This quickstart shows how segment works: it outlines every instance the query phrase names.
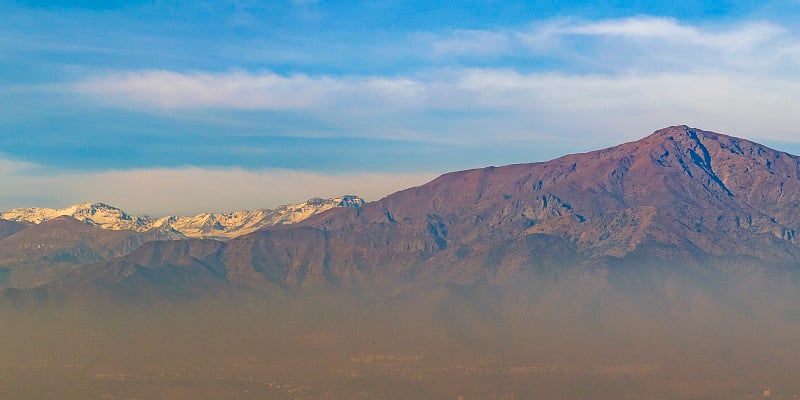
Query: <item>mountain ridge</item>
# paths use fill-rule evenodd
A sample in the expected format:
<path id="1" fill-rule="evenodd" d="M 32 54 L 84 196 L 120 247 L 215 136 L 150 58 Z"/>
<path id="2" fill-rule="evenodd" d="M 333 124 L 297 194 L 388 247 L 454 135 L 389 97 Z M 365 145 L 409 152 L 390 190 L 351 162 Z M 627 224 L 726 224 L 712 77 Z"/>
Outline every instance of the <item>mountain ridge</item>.
<path id="1" fill-rule="evenodd" d="M 206 238 L 225 240 L 272 225 L 295 223 L 315 214 L 336 207 L 360 207 L 367 202 L 355 195 L 345 195 L 339 197 L 324 199 L 316 197 L 300 203 L 279 206 L 274 209 L 243 210 L 223 213 L 203 213 L 193 216 L 176 216 L 156 217 L 131 215 L 120 209 L 101 202 L 77 204 L 60 209 L 40 208 L 35 207 L 11 209 L 0 213 L 0 219 L 15 222 L 39 224 L 63 216 L 69 216 L 93 226 L 109 230 L 132 230 L 138 232 L 145 232 L 151 229 L 162 228 L 170 228 L 189 238 Z"/>
<path id="2" fill-rule="evenodd" d="M 28 288 L 59 279 L 84 265 L 105 261 L 125 256 L 143 245 L 153 241 L 173 241 L 190 237 L 213 240 L 225 240 L 275 224 L 288 224 L 335 207 L 359 207 L 366 202 L 357 196 L 343 196 L 338 198 L 328 199 L 314 198 L 302 203 L 281 206 L 273 210 L 266 209 L 215 214 L 208 213 L 193 217 L 167 217 L 158 219 L 131 215 L 119 209 L 103 203 L 84 203 L 59 210 L 28 208 L 5 213 L 5 216 L 25 222 L 18 222 L 0 219 L 0 287 Z"/>
<path id="3" fill-rule="evenodd" d="M 178 241 L 145 246 L 122 259 L 94 265 L 93 270 L 112 269 L 117 261 L 152 270 L 175 265 L 220 271 L 226 282 L 241 287 L 289 290 L 319 287 L 368 287 L 378 282 L 507 285 L 519 280 L 583 279 L 586 273 L 601 280 L 633 267 L 659 274 L 664 265 L 681 265 L 679 269 L 703 276 L 721 271 L 753 271 L 769 266 L 794 269 L 800 256 L 800 245 L 795 233 L 800 226 L 800 158 L 746 140 L 683 126 L 663 128 L 640 140 L 586 153 L 568 155 L 546 162 L 482 168 L 445 174 L 423 185 L 398 192 L 358 208 L 340 208 L 321 213 L 295 224 L 269 227 L 228 241 L 216 247 L 177 251 L 191 245 Z"/>

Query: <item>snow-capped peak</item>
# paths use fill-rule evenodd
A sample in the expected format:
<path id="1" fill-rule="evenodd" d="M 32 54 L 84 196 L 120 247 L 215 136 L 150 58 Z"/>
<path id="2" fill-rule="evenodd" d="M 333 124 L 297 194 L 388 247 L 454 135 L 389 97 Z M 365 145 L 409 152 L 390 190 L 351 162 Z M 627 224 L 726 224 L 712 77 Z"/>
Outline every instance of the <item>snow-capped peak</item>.
<path id="1" fill-rule="evenodd" d="M 30 222 L 38 224 L 62 216 L 68 216 L 100 228 L 119 230 L 125 229 L 134 230 L 147 230 L 148 219 L 132 216 L 119 209 L 103 203 L 90 203 L 86 202 L 59 209 L 43 208 L 18 208 L 0 213 L 0 218 L 20 222 Z"/>
<path id="2" fill-rule="evenodd" d="M 263 209 L 238 211 L 227 213 L 204 213 L 194 216 L 170 216 L 159 218 L 131 215 L 118 208 L 99 202 L 78 204 L 60 209 L 42 208 L 18 208 L 0 213 L 0 219 L 38 224 L 62 216 L 68 216 L 103 229 L 145 231 L 155 228 L 171 228 L 187 237 L 227 239 L 252 232 L 272 225 L 296 223 L 318 213 L 337 207 L 357 208 L 363 206 L 366 202 L 358 196 L 347 195 L 329 199 L 314 198 L 302 203 L 281 206 L 275 209 Z"/>

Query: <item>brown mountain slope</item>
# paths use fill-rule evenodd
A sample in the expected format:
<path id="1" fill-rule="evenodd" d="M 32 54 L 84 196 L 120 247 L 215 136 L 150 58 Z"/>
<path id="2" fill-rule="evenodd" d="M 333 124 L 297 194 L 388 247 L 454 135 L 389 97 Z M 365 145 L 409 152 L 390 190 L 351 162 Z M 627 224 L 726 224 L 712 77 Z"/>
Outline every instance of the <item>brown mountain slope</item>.
<path id="1" fill-rule="evenodd" d="M 405 278 L 428 277 L 462 283 L 491 280 L 513 279 L 521 271 L 596 265 L 630 257 L 673 260 L 753 260 L 793 264 L 800 254 L 795 232 L 800 223 L 800 213 L 795 212 L 800 204 L 800 158 L 751 142 L 723 135 L 680 126 L 663 129 L 639 141 L 589 153 L 570 155 L 549 162 L 485 168 L 446 174 L 425 185 L 400 192 L 356 210 L 337 210 L 317 216 L 299 224 L 311 229 L 303 242 L 322 262 L 309 262 L 308 252 L 295 246 L 285 254 L 298 255 L 290 261 L 266 257 L 265 249 L 276 245 L 287 236 L 300 235 L 299 228 L 274 229 L 244 237 L 226 247 L 227 264 L 236 271 L 253 271 L 252 264 L 271 271 L 268 276 L 295 276 L 295 270 L 308 277 L 331 276 L 344 281 L 361 281 L 388 275 Z M 243 249 L 263 257 L 255 260 Z M 240 282 L 246 283 L 252 278 L 245 273 Z M 286 284 L 297 285 L 295 280 L 284 280 Z"/>
<path id="2" fill-rule="evenodd" d="M 122 256 L 148 241 L 182 238 L 179 234 L 165 230 L 153 230 L 145 232 L 107 230 L 95 227 L 68 217 L 60 217 L 49 221 L 28 227 L 0 240 L 0 267 L 5 273 L 5 279 L 0 284 L 16 287 L 29 287 L 38 285 L 59 277 L 68 271 L 90 263 Z"/>
<path id="3" fill-rule="evenodd" d="M 43 301 L 47 302 L 58 301 L 65 298 L 86 304 L 102 304 L 107 301 L 144 305 L 164 300 L 177 300 L 226 291 L 231 288 L 225 277 L 225 269 L 215 255 L 223 243 L 215 240 L 186 239 L 167 241 L 149 241 L 141 245 L 134 253 L 122 258 L 90 264 L 71 271 L 64 271 L 59 278 L 32 289 L 6 289 L 4 296 L 13 302 L 25 303 Z"/>
<path id="4" fill-rule="evenodd" d="M 430 226 L 433 231 L 441 222 L 448 235 L 441 243 L 449 247 L 465 243 L 479 243 L 491 236 L 518 236 L 539 233 L 568 238 L 581 250 L 596 255 L 623 256 L 648 241 L 680 246 L 692 245 L 714 255 L 749 254 L 771 259 L 792 259 L 797 256 L 794 230 L 800 225 L 800 214 L 796 212 L 800 201 L 799 158 L 748 141 L 680 126 L 661 130 L 639 141 L 589 153 L 570 155 L 549 162 L 480 169 L 447 174 L 425 185 L 392 195 L 355 213 L 324 214 L 303 224 L 338 231 L 354 224 L 379 224 L 390 220 L 405 225 Z"/>
<path id="5" fill-rule="evenodd" d="M 24 229 L 25 229 L 25 225 L 21 223 L 0 219 L 0 239 L 10 236 Z"/>

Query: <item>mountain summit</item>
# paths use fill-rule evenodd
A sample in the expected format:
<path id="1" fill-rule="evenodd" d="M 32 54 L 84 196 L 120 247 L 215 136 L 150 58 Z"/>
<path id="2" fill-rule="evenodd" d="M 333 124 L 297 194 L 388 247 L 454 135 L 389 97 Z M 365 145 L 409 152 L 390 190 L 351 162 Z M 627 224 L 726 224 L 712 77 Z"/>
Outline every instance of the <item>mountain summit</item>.
<path id="1" fill-rule="evenodd" d="M 356 225 L 355 231 L 371 231 L 373 237 L 392 236 L 390 243 L 407 243 L 406 248 L 399 247 L 390 252 L 394 259 L 405 252 L 415 264 L 473 270 L 479 266 L 508 265 L 517 268 L 540 261 L 545 254 L 532 252 L 533 242 L 558 241 L 583 263 L 591 263 L 603 257 L 619 258 L 645 251 L 674 256 L 684 254 L 727 257 L 742 256 L 774 261 L 793 261 L 800 255 L 795 231 L 800 225 L 800 215 L 796 211 L 800 203 L 800 158 L 745 140 L 683 126 L 674 126 L 657 131 L 641 140 L 589 153 L 568 155 L 548 162 L 484 168 L 446 174 L 425 185 L 397 193 L 356 211 L 321 215 L 300 224 L 327 231 L 331 237 Z"/>
<path id="2" fill-rule="evenodd" d="M 19 222 L 29 222 L 37 224 L 64 216 L 69 216 L 94 226 L 102 227 L 106 229 L 143 231 L 148 229 L 148 217 L 138 217 L 129 215 L 120 209 L 103 203 L 93 203 L 87 202 L 66 207 L 61 209 L 39 208 L 35 207 L 14 209 L 0 212 L 0 219 Z"/>

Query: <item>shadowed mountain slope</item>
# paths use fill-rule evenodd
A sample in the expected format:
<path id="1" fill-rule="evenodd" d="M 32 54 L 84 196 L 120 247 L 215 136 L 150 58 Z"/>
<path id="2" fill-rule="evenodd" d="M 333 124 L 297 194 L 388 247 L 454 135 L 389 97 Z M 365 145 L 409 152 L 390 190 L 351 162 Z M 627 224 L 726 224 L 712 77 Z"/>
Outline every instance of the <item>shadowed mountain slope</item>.
<path id="1" fill-rule="evenodd" d="M 125 255 L 146 242 L 157 240 L 172 240 L 184 237 L 171 229 L 154 229 L 144 232 L 121 230 L 107 230 L 95 227 L 69 217 L 59 217 L 39 224 L 31 225 L 15 234 L 0 240 L 0 269 L 5 271 L 6 278 L 1 284 L 16 287 L 29 287 L 38 285 L 60 277 L 68 271 L 76 269 L 84 265 Z"/>
<path id="2" fill-rule="evenodd" d="M 24 224 L 17 222 L 0 219 L 0 239 L 10 236 L 26 228 Z"/>

